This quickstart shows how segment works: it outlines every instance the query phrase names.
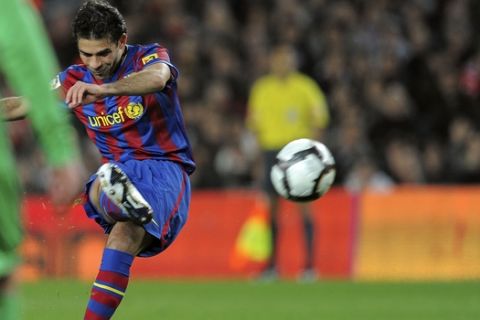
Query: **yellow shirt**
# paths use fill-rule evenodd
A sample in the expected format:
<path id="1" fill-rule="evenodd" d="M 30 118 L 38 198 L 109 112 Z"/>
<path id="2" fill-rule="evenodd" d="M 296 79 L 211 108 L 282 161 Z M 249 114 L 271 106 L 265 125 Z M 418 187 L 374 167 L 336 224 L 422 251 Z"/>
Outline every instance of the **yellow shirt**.
<path id="1" fill-rule="evenodd" d="M 257 136 L 260 146 L 265 150 L 272 150 L 279 149 L 292 140 L 300 138 L 314 138 L 315 130 L 326 127 L 329 121 L 329 114 L 325 96 L 314 80 L 300 73 L 293 73 L 286 78 L 282 79 L 272 75 L 265 76 L 257 80 L 252 88 L 248 103 L 248 114 L 247 125 Z"/>

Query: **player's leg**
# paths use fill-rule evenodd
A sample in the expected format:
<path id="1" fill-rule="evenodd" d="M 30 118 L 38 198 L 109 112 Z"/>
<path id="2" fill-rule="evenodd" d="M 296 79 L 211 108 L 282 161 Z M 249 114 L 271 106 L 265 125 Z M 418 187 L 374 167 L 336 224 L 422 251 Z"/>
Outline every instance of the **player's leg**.
<path id="1" fill-rule="evenodd" d="M 271 231 L 271 255 L 267 263 L 266 270 L 276 273 L 278 253 L 277 246 L 278 248 L 278 218 L 279 204 L 278 197 L 274 195 L 270 194 L 269 197 L 269 220 Z"/>
<path id="2" fill-rule="evenodd" d="M 128 284 L 130 273 L 130 268 L 135 256 L 152 241 L 152 237 L 141 227 L 130 221 L 125 222 L 117 222 L 113 227 L 109 235 L 106 246 L 104 250 L 99 272 L 93 285 L 90 297 L 84 319 L 93 320 L 106 319 L 110 319 L 122 300 Z"/>
<path id="3" fill-rule="evenodd" d="M 84 319 L 109 319 L 122 300 L 128 281 L 131 265 L 136 255 L 145 256 L 151 256 L 159 253 L 167 248 L 174 240 L 186 221 L 190 198 L 190 184 L 187 176 L 178 164 L 166 161 L 144 160 L 146 161 L 132 161 L 126 164 L 108 164 L 101 167 L 117 171 L 112 174 L 99 169 L 98 174 L 94 176 L 87 185 L 88 202 L 84 205 L 88 215 L 99 223 L 109 235 L 98 276 L 94 284 Z M 153 215 L 147 219 L 142 219 L 144 213 Z M 104 172 L 103 178 L 99 175 Z M 141 221 L 147 221 L 144 225 Z"/>
<path id="4" fill-rule="evenodd" d="M 304 204 L 300 204 L 299 207 L 302 217 L 304 233 L 305 249 L 306 258 L 303 272 L 302 272 L 301 276 L 303 280 L 313 280 L 317 277 L 314 266 L 315 248 L 315 231 L 313 217 L 311 208 L 310 204 L 306 203 Z"/>
<path id="5" fill-rule="evenodd" d="M 277 150 L 264 152 L 264 176 L 263 187 L 269 201 L 269 222 L 271 230 L 271 254 L 266 264 L 266 266 L 260 277 L 265 280 L 272 280 L 278 277 L 277 263 L 278 247 L 277 243 L 278 241 L 278 220 L 279 202 L 279 198 L 271 182 L 270 175 L 270 171 L 276 160 Z"/>
<path id="6" fill-rule="evenodd" d="M 84 319 L 110 319 L 121 302 L 128 284 L 130 273 L 130 268 L 135 256 L 148 245 L 152 238 L 142 227 L 141 218 L 147 222 L 151 219 L 151 209 L 149 205 L 129 179 L 119 167 L 110 163 L 101 166 L 97 173 L 97 177 L 89 188 L 89 200 L 105 220 L 112 225 L 103 254 L 99 272 L 93 285 Z"/>

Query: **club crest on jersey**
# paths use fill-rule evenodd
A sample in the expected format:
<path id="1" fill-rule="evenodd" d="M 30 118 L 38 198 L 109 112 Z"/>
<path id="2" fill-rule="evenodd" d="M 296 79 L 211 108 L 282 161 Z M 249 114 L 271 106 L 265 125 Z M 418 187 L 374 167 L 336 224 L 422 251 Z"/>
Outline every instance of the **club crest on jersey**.
<path id="1" fill-rule="evenodd" d="M 135 119 L 141 116 L 143 113 L 144 108 L 143 107 L 140 103 L 129 103 L 126 108 L 125 111 L 126 114 L 128 118 L 133 119 Z"/>
<path id="2" fill-rule="evenodd" d="M 148 55 L 142 58 L 142 62 L 143 64 L 144 65 L 151 61 L 155 59 L 158 59 L 158 55 L 157 53 L 153 53 L 153 54 Z"/>
<path id="3" fill-rule="evenodd" d="M 117 111 L 107 114 L 102 113 L 102 114 L 94 116 L 88 116 L 88 120 L 91 127 L 97 128 L 102 127 L 111 127 L 115 125 L 124 123 L 130 119 L 134 120 L 142 116 L 144 109 L 143 105 L 139 103 L 129 103 L 126 107 L 120 106 L 117 109 Z"/>

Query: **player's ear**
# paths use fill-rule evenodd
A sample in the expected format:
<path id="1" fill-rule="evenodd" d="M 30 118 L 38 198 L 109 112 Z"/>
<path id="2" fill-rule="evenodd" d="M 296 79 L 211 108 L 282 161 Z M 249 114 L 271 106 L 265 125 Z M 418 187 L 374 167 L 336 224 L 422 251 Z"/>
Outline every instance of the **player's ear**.
<path id="1" fill-rule="evenodd" d="M 118 41 L 118 44 L 119 48 L 124 48 L 127 42 L 127 38 L 128 38 L 126 33 L 123 33 Z"/>

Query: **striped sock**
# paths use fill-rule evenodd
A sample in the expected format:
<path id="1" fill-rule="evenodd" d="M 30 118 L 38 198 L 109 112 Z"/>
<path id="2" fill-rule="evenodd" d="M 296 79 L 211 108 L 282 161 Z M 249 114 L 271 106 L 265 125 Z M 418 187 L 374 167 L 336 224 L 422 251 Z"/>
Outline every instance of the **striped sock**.
<path id="1" fill-rule="evenodd" d="M 85 315 L 84 320 L 103 320 L 110 319 L 113 314 L 120 303 L 124 295 L 128 284 L 130 268 L 134 258 L 132 255 L 124 252 L 107 248 L 104 251 L 99 273 L 93 285 L 90 298 Z"/>

